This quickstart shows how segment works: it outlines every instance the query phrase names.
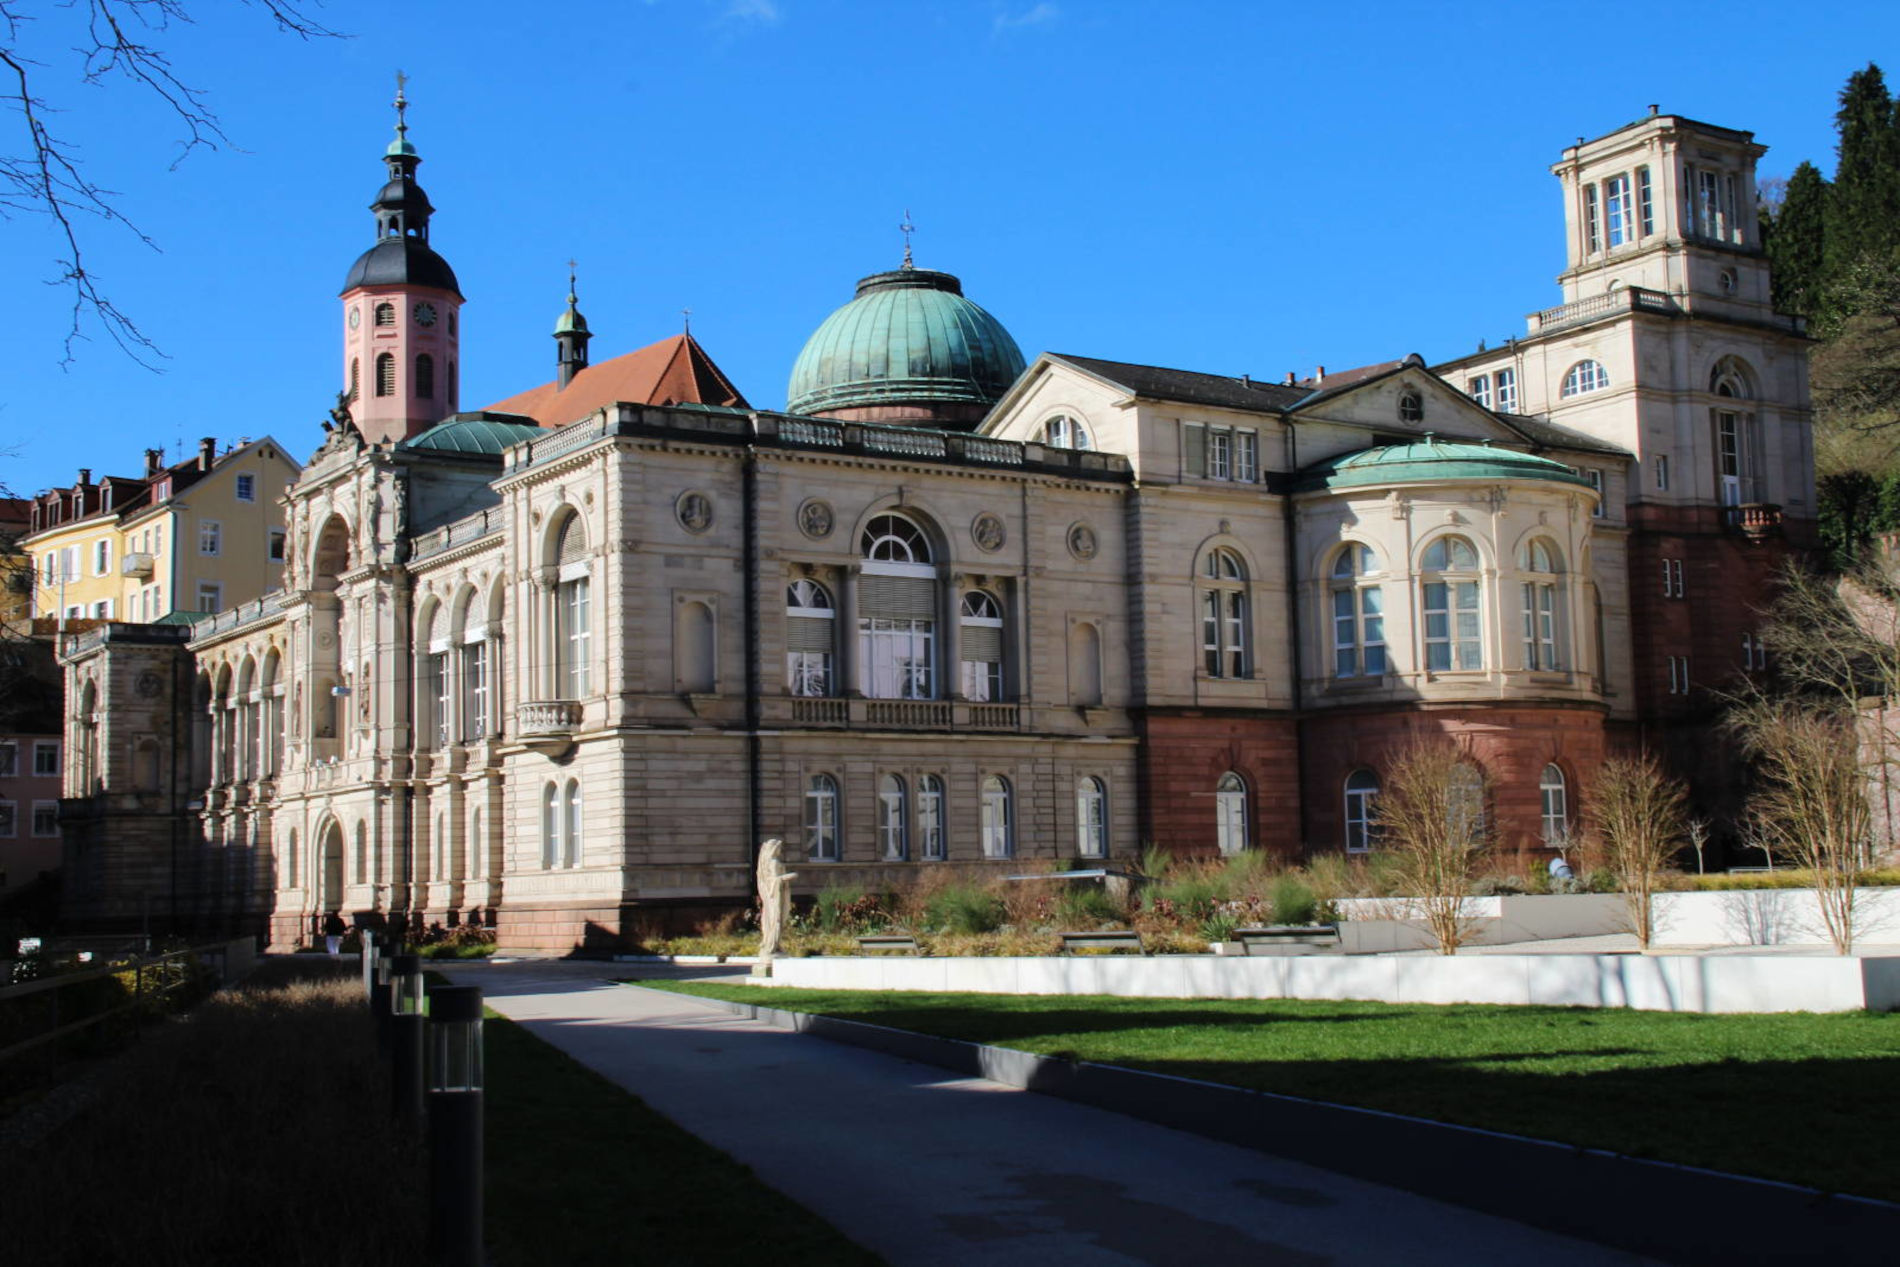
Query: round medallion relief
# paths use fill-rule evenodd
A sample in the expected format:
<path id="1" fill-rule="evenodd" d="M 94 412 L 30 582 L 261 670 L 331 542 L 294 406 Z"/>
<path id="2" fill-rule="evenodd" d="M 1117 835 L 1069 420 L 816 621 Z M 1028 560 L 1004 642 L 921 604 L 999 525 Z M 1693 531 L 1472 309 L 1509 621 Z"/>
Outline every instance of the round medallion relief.
<path id="1" fill-rule="evenodd" d="M 977 516 L 973 521 L 971 527 L 972 540 L 978 547 L 986 552 L 994 552 L 1002 548 L 1006 540 L 1006 528 L 1001 518 L 993 513 L 985 512 Z"/>
<path id="2" fill-rule="evenodd" d="M 1086 561 L 1093 558 L 1097 552 L 1098 544 L 1095 532 L 1090 525 L 1084 522 L 1078 522 L 1070 526 L 1067 536 L 1068 549 L 1075 558 Z"/>
<path id="3" fill-rule="evenodd" d="M 682 527 L 693 533 L 703 533 L 713 524 L 713 507 L 709 497 L 699 491 L 689 491 L 680 495 L 676 503 L 676 516 Z"/>
<path id="4" fill-rule="evenodd" d="M 155 698 L 161 693 L 163 685 L 162 680 L 157 673 L 148 671 L 140 674 L 136 679 L 135 688 L 137 695 L 142 698 Z"/>
<path id="5" fill-rule="evenodd" d="M 818 498 L 811 498 L 803 502 L 798 508 L 796 515 L 799 528 L 808 538 L 821 539 L 829 536 L 833 528 L 834 518 L 832 509 L 828 503 Z"/>

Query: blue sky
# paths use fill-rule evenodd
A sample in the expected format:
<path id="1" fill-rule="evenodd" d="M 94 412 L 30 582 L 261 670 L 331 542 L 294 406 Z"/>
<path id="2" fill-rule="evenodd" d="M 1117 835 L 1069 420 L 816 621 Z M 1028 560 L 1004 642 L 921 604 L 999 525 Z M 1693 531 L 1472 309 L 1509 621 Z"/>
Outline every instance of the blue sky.
<path id="1" fill-rule="evenodd" d="M 1849 72 L 1874 59 L 1900 79 L 1900 5 L 1810 3 L 1794 29 L 1788 5 L 1734 1 L 1695 19 L 1518 3 L 1304 5 L 993 0 L 663 0 L 557 4 L 333 0 L 311 12 L 352 38 L 303 42 L 277 33 L 255 9 L 197 0 L 199 24 L 156 34 L 182 79 L 205 89 L 233 144 L 174 164 L 178 126 L 129 88 L 76 84 L 65 12 L 47 3 L 18 46 L 41 60 L 56 123 L 159 251 L 112 225 L 86 225 L 90 268 L 168 356 L 154 375 L 96 336 L 60 367 L 69 298 L 49 285 L 58 243 L 32 218 L 0 219 L 0 481 L 19 494 L 72 481 L 77 467 L 133 474 L 146 447 L 269 434 L 307 454 L 340 381 L 336 292 L 351 261 L 370 244 L 396 68 L 407 71 L 422 181 L 438 209 L 432 237 L 464 288 L 462 402 L 474 408 L 551 378 L 567 258 L 577 257 L 596 361 L 676 332 L 688 307 L 695 334 L 756 406 L 778 408 L 801 343 L 862 275 L 898 264 L 905 208 L 915 218 L 917 264 L 954 272 L 1032 356 L 1043 349 L 1267 378 L 1418 353 L 1436 361 L 1521 331 L 1523 313 L 1557 302 L 1562 216 L 1551 164 L 1565 145 L 1640 117 L 1648 106 L 1754 132 L 1770 148 L 1762 172 L 1785 175 L 1804 157 L 1832 169 L 1834 98 Z"/>

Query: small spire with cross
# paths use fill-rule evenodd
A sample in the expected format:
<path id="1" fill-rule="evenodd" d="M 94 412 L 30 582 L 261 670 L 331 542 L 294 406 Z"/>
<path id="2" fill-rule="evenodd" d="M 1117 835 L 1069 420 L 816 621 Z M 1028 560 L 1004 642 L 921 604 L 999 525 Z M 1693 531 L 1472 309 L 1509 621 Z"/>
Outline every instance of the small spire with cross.
<path id="1" fill-rule="evenodd" d="M 397 113 L 396 131 L 399 138 L 406 137 L 406 109 L 408 104 L 405 93 L 407 76 L 399 70 L 396 72 L 397 93 L 393 104 Z"/>
<path id="2" fill-rule="evenodd" d="M 567 263 L 569 270 L 569 292 L 567 299 L 570 306 L 577 304 L 576 282 L 577 274 L 577 261 L 571 257 Z"/>
<path id="3" fill-rule="evenodd" d="M 683 319 L 683 333 L 689 337 L 691 333 L 690 320 L 693 311 L 689 308 L 684 308 L 681 310 Z"/>
<path id="4" fill-rule="evenodd" d="M 910 210 L 906 208 L 903 222 L 898 226 L 904 237 L 904 252 L 902 268 L 908 270 L 914 267 L 912 252 L 911 238 L 916 226 L 912 222 Z"/>

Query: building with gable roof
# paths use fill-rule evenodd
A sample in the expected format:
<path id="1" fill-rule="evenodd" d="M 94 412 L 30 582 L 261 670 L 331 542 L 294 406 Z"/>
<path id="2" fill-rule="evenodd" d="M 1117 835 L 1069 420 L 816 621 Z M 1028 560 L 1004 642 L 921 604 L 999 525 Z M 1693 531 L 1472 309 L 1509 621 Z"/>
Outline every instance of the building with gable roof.
<path id="1" fill-rule="evenodd" d="M 929 866 L 1128 860 L 1150 843 L 1187 855 L 1374 851 L 1381 769 L 1410 736 L 1448 734 L 1463 746 L 1501 849 L 1527 858 L 1566 844 L 1607 750 L 1677 737 L 1690 770 L 1709 685 L 1755 668 L 1750 610 L 1775 563 L 1811 535 L 1813 496 L 1801 327 L 1766 308 L 1749 135 L 1659 115 L 1567 153 L 1560 165 L 1573 251 L 1563 306 L 1535 314 L 1522 342 L 1435 368 L 1415 357 L 1284 383 L 1045 353 L 1026 366 L 1009 333 L 948 274 L 905 266 L 867 277 L 797 356 L 786 413 L 754 409 L 686 334 L 592 366 L 574 288 L 556 325 L 556 378 L 476 413 L 456 413 L 460 284 L 427 240 L 431 213 L 400 112 L 372 246 L 342 291 L 346 407 L 286 495 L 289 554 L 281 591 L 181 630 L 113 622 L 68 643 L 67 853 L 74 918 L 122 920 L 171 866 L 173 909 L 299 941 L 329 909 L 370 921 L 490 923 L 509 947 L 607 949 L 750 902 L 755 847 L 771 835 L 791 841 L 803 888 L 898 886 Z"/>

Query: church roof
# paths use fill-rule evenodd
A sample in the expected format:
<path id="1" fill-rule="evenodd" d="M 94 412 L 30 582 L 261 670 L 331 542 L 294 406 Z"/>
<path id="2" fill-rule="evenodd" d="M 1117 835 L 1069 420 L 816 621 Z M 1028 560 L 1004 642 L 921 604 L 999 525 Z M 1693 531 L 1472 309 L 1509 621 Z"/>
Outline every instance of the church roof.
<path id="1" fill-rule="evenodd" d="M 616 402 L 657 405 L 701 404 L 748 408 L 748 403 L 692 336 L 683 333 L 583 369 L 563 388 L 557 379 L 492 404 L 484 412 L 527 416 L 543 427 L 560 427 Z"/>
<path id="2" fill-rule="evenodd" d="M 1383 487 L 1401 484 L 1446 481 L 1492 482 L 1499 480 L 1538 480 L 1590 488 L 1589 481 L 1560 462 L 1508 449 L 1427 439 L 1419 442 L 1357 450 L 1313 465 L 1300 474 L 1295 491 L 1357 487 Z"/>
<path id="3" fill-rule="evenodd" d="M 384 238 L 361 255 L 350 269 L 341 294 L 362 286 L 395 285 L 425 286 L 447 291 L 460 297 L 459 284 L 449 264 L 422 239 L 412 236 Z"/>

